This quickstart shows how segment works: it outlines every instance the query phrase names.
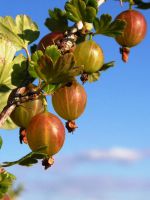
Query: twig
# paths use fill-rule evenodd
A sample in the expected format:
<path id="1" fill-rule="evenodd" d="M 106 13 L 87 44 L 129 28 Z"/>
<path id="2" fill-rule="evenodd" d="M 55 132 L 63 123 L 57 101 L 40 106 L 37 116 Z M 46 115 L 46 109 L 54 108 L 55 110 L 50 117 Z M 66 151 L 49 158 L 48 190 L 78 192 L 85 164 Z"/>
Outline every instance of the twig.
<path id="1" fill-rule="evenodd" d="M 10 102 L 9 100 L 6 106 L 5 106 L 0 114 L 0 127 L 2 127 L 6 120 L 10 115 L 16 107 L 16 106 L 21 104 L 22 103 L 29 101 L 35 100 L 35 99 L 39 98 L 40 95 L 42 95 L 41 90 L 42 89 L 40 89 L 36 91 L 33 91 L 35 92 L 29 90 L 26 94 L 24 94 L 25 90 L 25 87 L 20 87 L 22 88 L 19 88 L 14 92 L 13 97 L 12 95 Z M 17 95 L 17 99 L 16 97 Z"/>
<path id="2" fill-rule="evenodd" d="M 14 103 L 12 106 L 11 104 L 10 108 L 8 105 L 4 107 L 3 111 L 0 113 L 0 127 L 2 127 L 8 117 L 8 115 L 9 117 L 11 113 L 12 113 L 16 106 Z"/>

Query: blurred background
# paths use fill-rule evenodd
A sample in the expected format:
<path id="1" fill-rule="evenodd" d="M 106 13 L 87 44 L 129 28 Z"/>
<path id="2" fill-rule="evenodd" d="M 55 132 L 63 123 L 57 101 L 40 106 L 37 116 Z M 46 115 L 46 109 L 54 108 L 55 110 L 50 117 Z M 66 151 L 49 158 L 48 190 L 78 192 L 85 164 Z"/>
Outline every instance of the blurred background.
<path id="1" fill-rule="evenodd" d="M 149 27 L 146 37 L 142 43 L 131 49 L 129 60 L 127 64 L 123 64 L 119 50 L 119 46 L 114 39 L 103 36 L 96 36 L 94 39 L 103 49 L 105 57 L 105 62 L 116 61 L 115 67 L 110 69 L 102 74 L 99 81 L 91 84 L 87 83 L 84 85 L 88 95 L 88 101 L 86 109 L 83 115 L 77 120 L 78 128 L 73 134 L 66 133 L 66 140 L 62 149 L 55 157 L 55 164 L 49 169 L 45 171 L 40 163 L 30 168 L 17 166 L 11 167 L 7 169 L 9 172 L 14 173 L 17 178 L 16 185 L 20 183 L 24 185 L 24 189 L 17 200 L 41 200 L 45 199 L 58 200 L 146 200 L 150 199 L 150 117 L 150 69 L 149 64 L 150 50 L 150 34 L 149 30 L 150 24 L 150 10 L 140 11 L 145 15 Z M 1 0 L 0 13 L 1 16 L 9 15 L 14 17 L 18 14 L 27 14 L 38 24 L 40 31 L 40 36 L 38 41 L 50 31 L 44 26 L 44 19 L 48 17 L 48 9 L 52 9 L 55 7 L 63 8 L 65 0 L 19 0 L 14 0 L 10 2 L 10 0 Z M 0 133 L 3 138 L 3 147 L 0 153 L 0 162 L 17 160 L 31 151 L 25 144 L 21 145 L 18 138 L 18 130 L 6 131 L 1 129 Z M 108 1 L 100 7 L 99 15 L 105 13 L 111 14 L 113 18 L 128 7 L 126 3 L 121 8 L 119 1 Z M 51 98 L 48 96 L 49 111 L 54 113 L 51 103 Z"/>

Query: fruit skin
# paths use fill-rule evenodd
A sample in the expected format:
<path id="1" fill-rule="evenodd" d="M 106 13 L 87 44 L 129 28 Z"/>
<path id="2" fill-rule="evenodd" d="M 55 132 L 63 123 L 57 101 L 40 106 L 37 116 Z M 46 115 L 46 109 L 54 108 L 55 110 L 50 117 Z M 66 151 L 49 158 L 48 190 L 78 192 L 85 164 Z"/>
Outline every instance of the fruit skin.
<path id="1" fill-rule="evenodd" d="M 37 100 L 25 102 L 15 108 L 16 109 L 12 112 L 10 116 L 14 123 L 18 126 L 23 128 L 27 128 L 29 123 L 33 116 L 34 116 L 39 113 L 44 112 L 45 108 L 43 102 L 43 100 L 41 99 L 35 99 Z"/>
<path id="2" fill-rule="evenodd" d="M 104 57 L 103 52 L 100 46 L 96 44 L 93 40 L 89 40 L 87 41 L 81 42 L 81 43 L 77 45 L 74 51 L 75 61 L 76 59 L 76 65 L 79 66 L 83 65 L 84 69 L 83 68 L 84 72 L 85 72 L 89 74 L 96 72 L 100 70 L 104 63 Z"/>
<path id="3" fill-rule="evenodd" d="M 141 42 L 144 38 L 146 34 L 147 29 L 147 25 L 145 17 L 139 12 L 135 10 L 127 10 L 119 14 L 116 18 L 116 20 L 125 20 L 126 22 L 126 26 L 124 30 L 122 35 L 116 37 L 116 40 L 121 46 L 126 47 L 131 47 L 135 46 Z"/>
<path id="4" fill-rule="evenodd" d="M 65 138 L 65 129 L 63 124 L 59 118 L 53 114 L 48 112 L 44 112 L 37 115 L 32 118 L 27 129 L 27 138 L 29 147 L 34 151 L 35 151 L 41 147 L 46 146 L 48 147 L 41 152 L 48 154 L 49 156 L 50 157 L 55 154 L 60 150 L 63 145 Z"/>
<path id="5" fill-rule="evenodd" d="M 37 50 L 41 50 L 44 54 L 46 48 L 51 45 L 55 45 L 57 41 L 62 39 L 64 38 L 64 34 L 60 32 L 52 32 L 54 33 L 50 33 L 44 36 L 40 41 L 37 47 Z"/>
<path id="6" fill-rule="evenodd" d="M 62 117 L 64 119 L 71 121 L 77 119 L 83 112 L 85 108 L 87 100 L 87 96 L 85 91 L 84 88 L 80 84 L 75 81 L 76 82 L 73 82 L 71 86 L 66 86 L 59 89 L 52 95 L 52 103 L 54 108 L 58 115 Z"/>

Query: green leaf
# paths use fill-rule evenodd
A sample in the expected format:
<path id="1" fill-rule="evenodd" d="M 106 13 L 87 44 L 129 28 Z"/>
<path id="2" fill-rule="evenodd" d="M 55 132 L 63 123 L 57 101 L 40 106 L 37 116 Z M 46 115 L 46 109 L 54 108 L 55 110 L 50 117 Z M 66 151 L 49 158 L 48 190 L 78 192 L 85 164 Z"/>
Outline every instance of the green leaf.
<path id="1" fill-rule="evenodd" d="M 17 16 L 15 20 L 18 32 L 19 37 L 23 40 L 23 42 L 27 48 L 28 44 L 29 44 L 36 40 L 39 36 L 39 34 L 38 27 L 36 23 L 32 21 L 30 17 L 26 15 L 17 15 Z"/>
<path id="2" fill-rule="evenodd" d="M 56 45 L 52 45 L 48 47 L 47 47 L 45 51 L 45 54 L 51 58 L 54 64 L 55 64 L 58 59 L 61 55 L 61 53 Z"/>
<path id="3" fill-rule="evenodd" d="M 41 51 L 36 51 L 32 56 L 32 60 L 30 64 L 29 70 L 30 74 L 34 77 L 40 78 L 41 80 L 45 81 L 46 84 L 58 85 L 59 84 L 65 83 L 73 79 L 73 78 L 81 73 L 82 69 L 81 67 L 75 67 L 75 62 L 74 55 L 71 53 L 66 53 L 65 55 L 61 55 L 60 57 L 60 53 L 57 48 L 53 45 L 52 47 L 48 47 L 46 50 L 45 56 Z"/>
<path id="4" fill-rule="evenodd" d="M 100 71 L 104 71 L 110 68 L 110 67 L 114 67 L 114 63 L 116 62 L 112 61 L 111 62 L 105 63 L 100 70 Z"/>
<path id="5" fill-rule="evenodd" d="M 141 0 L 134 0 L 134 2 L 137 6 L 137 8 L 144 9 L 150 9 L 150 2 L 144 2 Z"/>
<path id="6" fill-rule="evenodd" d="M 116 20 L 112 21 L 112 17 L 111 16 L 107 14 L 102 14 L 104 15 L 101 15 L 100 19 L 96 18 L 95 19 L 93 25 L 94 23 L 94 27 L 96 31 L 96 34 L 101 34 L 111 37 L 116 37 L 117 35 L 121 35 L 126 25 L 125 21 L 121 20 Z"/>
<path id="7" fill-rule="evenodd" d="M 61 84 L 50 84 L 46 85 L 43 89 L 48 95 L 52 94 L 63 85 Z"/>
<path id="8" fill-rule="evenodd" d="M 11 85 L 11 79 L 10 81 L 11 77 L 12 67 L 12 63 L 11 63 L 15 55 L 16 51 L 15 47 L 9 42 L 3 39 L 0 39 L 0 86 L 3 85 L 7 85 L 7 87 L 10 87 Z"/>
<path id="9" fill-rule="evenodd" d="M 2 138 L 0 135 L 0 150 L 1 148 L 3 143 Z"/>
<path id="10" fill-rule="evenodd" d="M 23 166 L 32 166 L 32 165 L 37 163 L 39 158 L 40 159 L 48 158 L 48 155 L 44 153 L 41 152 L 46 148 L 48 147 L 45 146 L 40 148 L 38 150 L 30 153 L 18 160 L 11 162 L 4 162 L 2 165 L 2 167 L 7 167 L 12 166 L 17 164 Z"/>
<path id="11" fill-rule="evenodd" d="M 91 83 L 98 80 L 100 76 L 100 72 L 94 72 L 96 73 L 88 74 L 88 81 Z"/>
<path id="12" fill-rule="evenodd" d="M 29 44 L 38 38 L 39 34 L 38 28 L 37 26 L 28 16 L 24 15 L 18 15 L 15 20 L 12 17 L 8 16 L 4 17 L 0 17 L 0 33 L 6 40 L 10 42 L 19 50 L 23 48 L 27 48 L 28 43 Z"/>
<path id="13" fill-rule="evenodd" d="M 27 74 L 27 59 L 21 54 L 19 54 L 19 55 L 15 57 L 11 64 L 12 66 L 11 80 L 11 84 L 12 84 L 10 88 L 18 87 L 22 85 L 25 82 Z"/>
<path id="14" fill-rule="evenodd" d="M 68 19 L 69 19 L 74 22 L 79 22 L 79 21 L 92 23 L 94 19 L 95 18 L 97 13 L 97 9 L 95 7 L 95 3 L 92 3 L 92 1 L 88 4 L 89 1 L 77 0 L 73 0 L 66 2 L 65 7 L 65 9 L 67 13 Z"/>
<path id="15" fill-rule="evenodd" d="M 96 9 L 98 13 L 98 4 L 97 0 L 84 0 L 84 1 L 88 7 L 89 6 L 95 8 L 95 11 Z"/>
<path id="16" fill-rule="evenodd" d="M 2 198 L 8 190 L 10 186 L 12 186 L 13 181 L 17 178 L 12 174 L 11 174 L 8 172 L 4 170 L 3 171 L 0 167 L 0 170 L 2 170 L 0 173 L 0 198 Z"/>
<path id="17" fill-rule="evenodd" d="M 50 10 L 49 11 L 49 15 L 50 17 L 46 19 L 45 24 L 50 31 L 55 32 L 59 31 L 60 32 L 65 32 L 68 28 L 68 24 L 66 12 L 59 9 L 60 8 L 55 8 L 54 11 Z"/>
<path id="18" fill-rule="evenodd" d="M 75 67 L 75 59 L 73 53 L 66 53 L 66 54 L 60 57 L 59 58 L 54 67 L 54 72 L 53 76 L 52 80 L 53 79 L 52 83 L 66 83 L 74 79 L 74 77 L 79 75 L 83 70 L 82 66 L 77 67 L 76 65 Z"/>
<path id="19" fill-rule="evenodd" d="M 35 51 L 34 55 L 33 53 L 32 55 L 30 63 L 28 70 L 29 74 L 34 78 L 39 78 L 39 77 L 35 69 L 38 64 L 37 63 L 38 60 L 43 56 L 43 52 L 39 50 L 40 51 Z"/>
<path id="20" fill-rule="evenodd" d="M 21 54 L 14 58 L 16 51 L 16 50 L 12 44 L 12 43 L 9 42 L 3 39 L 0 39 L 0 86 L 4 86 L 4 85 L 11 89 L 13 89 L 21 85 L 25 79 L 26 73 L 26 58 L 22 55 Z"/>

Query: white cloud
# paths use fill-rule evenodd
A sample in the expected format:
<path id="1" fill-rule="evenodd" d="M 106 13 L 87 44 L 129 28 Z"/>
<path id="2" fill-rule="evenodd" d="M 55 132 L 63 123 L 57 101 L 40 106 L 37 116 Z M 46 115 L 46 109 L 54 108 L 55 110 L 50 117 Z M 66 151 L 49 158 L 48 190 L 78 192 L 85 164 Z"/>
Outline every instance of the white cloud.
<path id="1" fill-rule="evenodd" d="M 115 148 L 105 149 L 94 149 L 88 150 L 84 152 L 80 152 L 75 155 L 70 156 L 66 156 L 68 157 L 62 159 L 62 161 L 60 160 L 62 162 L 68 163 L 69 165 L 74 164 L 72 165 L 77 164 L 81 162 L 89 162 L 93 163 L 93 161 L 100 162 L 114 162 L 124 164 L 131 164 L 137 162 L 135 161 L 140 161 L 146 159 L 150 159 L 150 151 L 148 150 L 140 150 L 125 148 L 117 147 L 113 147 Z"/>
<path id="2" fill-rule="evenodd" d="M 131 150 L 131 149 L 115 147 L 115 148 L 108 149 L 104 150 L 100 149 L 95 150 L 91 150 L 87 152 L 80 155 L 81 156 L 84 158 L 93 160 L 98 161 L 110 160 L 111 161 L 119 161 L 130 162 L 139 160 L 143 159 L 143 152 L 136 150 Z"/>

